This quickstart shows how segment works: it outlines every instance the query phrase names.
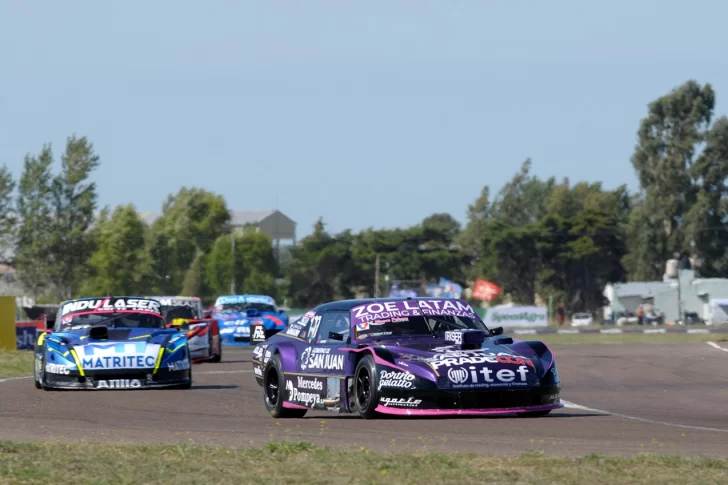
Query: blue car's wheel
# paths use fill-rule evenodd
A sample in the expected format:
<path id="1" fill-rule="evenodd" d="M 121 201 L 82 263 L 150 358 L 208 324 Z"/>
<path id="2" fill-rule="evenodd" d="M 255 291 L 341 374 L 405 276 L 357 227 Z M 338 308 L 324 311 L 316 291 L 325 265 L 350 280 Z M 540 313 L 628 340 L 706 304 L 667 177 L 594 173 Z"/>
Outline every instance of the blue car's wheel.
<path id="1" fill-rule="evenodd" d="M 264 400 L 266 408 L 273 418 L 303 418 L 307 412 L 307 409 L 294 409 L 283 407 L 285 387 L 285 381 L 279 354 L 275 354 L 268 361 L 264 370 L 263 384 L 264 392 Z"/>

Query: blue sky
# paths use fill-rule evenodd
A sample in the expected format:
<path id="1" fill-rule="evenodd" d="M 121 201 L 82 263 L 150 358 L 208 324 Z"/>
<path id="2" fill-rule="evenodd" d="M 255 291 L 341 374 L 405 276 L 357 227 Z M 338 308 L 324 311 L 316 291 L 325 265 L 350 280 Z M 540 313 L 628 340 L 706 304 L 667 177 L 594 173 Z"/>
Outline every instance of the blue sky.
<path id="1" fill-rule="evenodd" d="M 198 186 L 221 193 L 233 209 L 279 209 L 297 221 L 299 236 L 307 234 L 320 215 L 332 230 L 411 226 L 433 212 L 447 212 L 464 222 L 466 208 L 486 184 L 498 190 L 529 156 L 537 175 L 603 182 L 610 189 L 622 183 L 638 188 L 630 160 L 638 125 L 650 101 L 689 79 L 712 83 L 717 92 L 717 115 L 728 112 L 728 64 L 726 60 L 728 2 L 657 0 L 595 2 L 577 1 L 300 1 L 46 1 L 0 0 L 0 160 L 19 177 L 24 155 L 51 141 L 59 158 L 67 135 L 87 135 L 103 160 L 95 176 L 103 205 L 132 203 L 141 211 L 158 211 L 167 195 L 183 186 Z"/>

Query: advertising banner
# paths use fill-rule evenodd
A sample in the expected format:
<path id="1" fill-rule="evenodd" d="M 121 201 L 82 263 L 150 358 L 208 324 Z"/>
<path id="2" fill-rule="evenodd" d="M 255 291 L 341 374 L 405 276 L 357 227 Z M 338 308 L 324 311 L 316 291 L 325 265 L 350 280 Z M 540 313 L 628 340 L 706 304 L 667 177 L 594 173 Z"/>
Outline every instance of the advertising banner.
<path id="1" fill-rule="evenodd" d="M 544 327 L 548 325 L 548 309 L 545 307 L 531 306 L 499 306 L 488 308 L 483 319 L 484 323 L 490 328 L 499 326 L 506 327 Z"/>
<path id="2" fill-rule="evenodd" d="M 43 332 L 46 328 L 46 323 L 42 320 L 37 321 L 22 321 L 16 322 L 16 346 L 17 350 L 33 350 L 35 347 L 35 343 L 37 338 L 38 332 Z"/>

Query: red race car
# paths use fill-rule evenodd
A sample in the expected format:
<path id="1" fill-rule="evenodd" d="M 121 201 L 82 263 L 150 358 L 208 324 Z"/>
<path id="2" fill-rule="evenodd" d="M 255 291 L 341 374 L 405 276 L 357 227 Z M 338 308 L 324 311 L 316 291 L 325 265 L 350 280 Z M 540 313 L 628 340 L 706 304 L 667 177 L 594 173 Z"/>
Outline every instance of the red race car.
<path id="1" fill-rule="evenodd" d="M 222 361 L 222 348 L 217 320 L 207 317 L 199 297 L 174 296 L 153 296 L 148 298 L 159 301 L 167 328 L 176 327 L 181 331 L 186 331 L 189 344 L 190 357 L 193 363 L 207 361 L 217 363 Z"/>

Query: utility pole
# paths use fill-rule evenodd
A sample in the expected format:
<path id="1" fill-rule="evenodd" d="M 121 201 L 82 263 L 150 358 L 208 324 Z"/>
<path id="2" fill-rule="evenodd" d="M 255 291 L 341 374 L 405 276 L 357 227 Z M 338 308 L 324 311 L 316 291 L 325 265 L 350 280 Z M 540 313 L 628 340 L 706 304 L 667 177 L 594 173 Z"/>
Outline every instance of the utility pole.
<path id="1" fill-rule="evenodd" d="M 380 267 L 380 257 L 379 253 L 376 254 L 375 269 L 375 280 L 374 293 L 374 297 L 377 298 L 380 296 L 379 293 L 379 289 Z"/>
<path id="2" fill-rule="evenodd" d="M 235 232 L 234 228 L 231 235 L 232 245 L 232 275 L 230 289 L 230 295 L 236 295 L 235 280 L 236 261 L 235 248 Z"/>

